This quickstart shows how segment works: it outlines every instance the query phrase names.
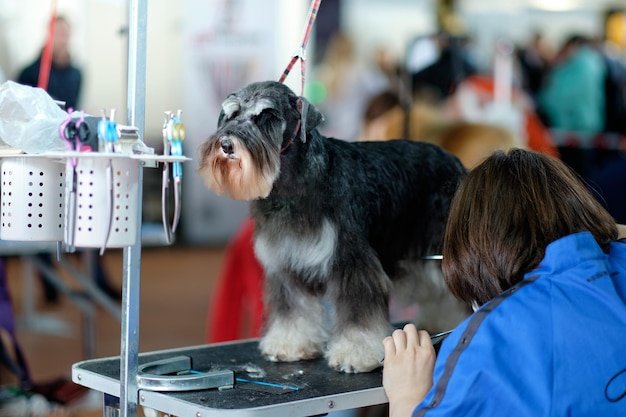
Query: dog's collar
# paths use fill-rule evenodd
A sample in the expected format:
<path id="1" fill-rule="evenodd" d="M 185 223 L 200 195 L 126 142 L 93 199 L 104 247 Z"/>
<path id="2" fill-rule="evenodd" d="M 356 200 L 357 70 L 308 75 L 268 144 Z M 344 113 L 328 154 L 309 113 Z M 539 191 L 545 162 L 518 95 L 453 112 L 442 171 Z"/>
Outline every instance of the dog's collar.
<path id="1" fill-rule="evenodd" d="M 301 120 L 299 119 L 297 123 L 293 134 L 291 138 L 287 144 L 285 146 L 281 148 L 280 153 L 282 153 L 288 148 L 292 145 L 299 132 L 299 131 L 301 124 Z"/>
<path id="2" fill-rule="evenodd" d="M 300 115 L 300 116 L 296 125 L 292 136 L 288 143 L 280 150 L 280 153 L 282 153 L 293 144 L 294 141 L 297 136 L 302 125 L 302 118 L 304 117 L 303 112 L 303 105 L 302 101 L 298 98 L 296 106 Z M 307 134 L 305 132 L 301 132 L 302 136 L 303 135 Z M 304 136 L 302 139 L 304 142 L 306 139 Z"/>

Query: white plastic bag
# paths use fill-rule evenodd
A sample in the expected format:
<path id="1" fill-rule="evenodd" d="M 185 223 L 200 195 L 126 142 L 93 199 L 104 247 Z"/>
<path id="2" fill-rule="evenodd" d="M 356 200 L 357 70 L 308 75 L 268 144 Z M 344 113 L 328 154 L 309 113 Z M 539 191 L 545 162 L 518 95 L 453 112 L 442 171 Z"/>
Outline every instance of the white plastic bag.
<path id="1" fill-rule="evenodd" d="M 67 146 L 61 138 L 59 134 L 60 125 L 68 116 L 48 94 L 45 90 L 19 84 L 12 81 L 6 81 L 0 87 L 0 138 L 6 145 L 30 154 L 38 154 L 46 152 L 58 152 L 67 150 Z"/>

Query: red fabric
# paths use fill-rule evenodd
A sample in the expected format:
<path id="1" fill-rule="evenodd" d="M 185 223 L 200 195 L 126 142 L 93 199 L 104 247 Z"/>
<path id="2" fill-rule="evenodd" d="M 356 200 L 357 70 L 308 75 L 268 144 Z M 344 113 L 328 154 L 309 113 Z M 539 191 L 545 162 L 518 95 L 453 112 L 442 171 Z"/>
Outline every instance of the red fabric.
<path id="1" fill-rule="evenodd" d="M 209 311 L 207 337 L 209 343 L 228 341 L 259 336 L 263 317 L 263 304 L 262 293 L 264 273 L 262 267 L 254 255 L 253 242 L 254 222 L 249 218 L 242 225 L 227 248 L 224 266 L 219 277 L 216 290 Z"/>
<path id="2" fill-rule="evenodd" d="M 560 159 L 560 154 L 548 129 L 543 124 L 535 113 L 530 111 L 525 111 L 526 121 L 526 129 L 528 142 L 527 145 L 529 149 L 549 155 Z"/>

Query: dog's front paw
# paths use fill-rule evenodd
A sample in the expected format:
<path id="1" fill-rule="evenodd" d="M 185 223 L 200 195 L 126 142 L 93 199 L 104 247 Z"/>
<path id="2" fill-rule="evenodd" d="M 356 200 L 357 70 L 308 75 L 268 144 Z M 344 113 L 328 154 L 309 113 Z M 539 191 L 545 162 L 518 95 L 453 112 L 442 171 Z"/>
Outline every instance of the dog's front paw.
<path id="1" fill-rule="evenodd" d="M 365 331 L 362 329 L 355 329 L 353 330 L 348 330 L 339 335 L 335 335 L 328 346 L 325 356 L 330 367 L 338 371 L 348 373 L 358 373 L 371 371 L 382 366 L 382 360 L 384 356 L 384 350 L 382 342 L 387 333 L 371 332 Z"/>
<path id="2" fill-rule="evenodd" d="M 277 339 L 275 338 L 269 338 L 266 336 L 261 340 L 260 347 L 262 353 L 268 360 L 276 362 L 290 362 L 302 360 L 310 360 L 319 356 L 321 352 L 321 346 L 313 345 L 306 341 L 302 341 L 299 343 L 294 343 L 294 341 L 284 338 Z"/>
<path id="3" fill-rule="evenodd" d="M 290 362 L 302 360 L 310 360 L 320 356 L 327 337 L 325 330 L 310 323 L 304 323 L 296 324 L 297 320 L 291 324 L 276 322 L 271 326 L 266 334 L 260 342 L 260 348 L 261 352 L 268 360 L 278 362 Z"/>

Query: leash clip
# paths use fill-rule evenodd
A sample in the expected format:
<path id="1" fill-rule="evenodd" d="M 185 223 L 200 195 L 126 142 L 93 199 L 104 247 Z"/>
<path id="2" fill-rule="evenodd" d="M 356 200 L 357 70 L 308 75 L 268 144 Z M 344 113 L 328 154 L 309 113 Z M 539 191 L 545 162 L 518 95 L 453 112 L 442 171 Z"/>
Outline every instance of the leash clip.
<path id="1" fill-rule="evenodd" d="M 283 83 L 295 64 L 300 58 L 301 62 L 301 95 L 304 95 L 306 65 L 305 61 L 306 49 L 312 29 L 314 23 L 322 0 L 312 0 L 308 13 L 308 17 L 303 32 L 301 44 L 297 51 L 293 55 L 287 66 L 279 78 L 279 82 Z"/>

